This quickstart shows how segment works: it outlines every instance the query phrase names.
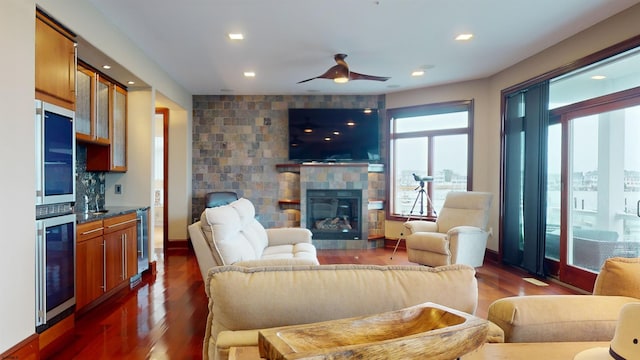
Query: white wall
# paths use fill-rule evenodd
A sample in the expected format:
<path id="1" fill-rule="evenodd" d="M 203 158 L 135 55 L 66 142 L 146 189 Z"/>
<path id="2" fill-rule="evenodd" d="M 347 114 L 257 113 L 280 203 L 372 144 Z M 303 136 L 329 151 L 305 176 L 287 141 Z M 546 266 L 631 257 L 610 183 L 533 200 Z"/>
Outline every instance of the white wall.
<path id="1" fill-rule="evenodd" d="M 169 187 L 168 202 L 168 241 L 181 240 L 187 240 L 187 227 L 190 223 L 191 195 L 192 154 L 191 125 L 191 112 L 188 113 L 183 110 L 174 110 L 170 109 L 169 120 L 169 145 L 168 183 Z M 186 218 L 183 214 L 187 214 Z"/>
<path id="2" fill-rule="evenodd" d="M 0 88 L 0 106 L 3 110 L 0 121 L 3 131 L 0 131 L 0 156 L 2 172 L 0 183 L 0 228 L 2 232 L 0 236 L 0 305 L 0 354 L 35 332 L 35 194 L 35 180 L 34 93 L 35 83 L 34 62 L 35 24 L 35 2 L 26 0 L 3 0 L 0 4 L 0 42 L 2 46 L 2 55 L 0 61 L 2 84 Z"/>
<path id="3" fill-rule="evenodd" d="M 499 243 L 500 137 L 500 100 L 500 94 L 502 90 L 555 69 L 619 42 L 640 34 L 638 23 L 640 16 L 640 4 L 629 9 L 598 24 L 572 37 L 489 78 L 481 80 L 420 89 L 411 91 L 387 94 L 386 100 L 387 108 L 391 108 L 475 98 L 474 161 L 473 189 L 481 191 L 488 191 L 494 193 L 494 198 L 489 225 L 493 230 L 493 237 L 489 239 L 487 247 L 498 252 Z M 396 238 L 402 230 L 401 223 L 387 221 L 385 233 L 387 237 Z"/>
<path id="4" fill-rule="evenodd" d="M 127 121 L 127 158 L 128 168 L 126 173 L 106 173 L 105 178 L 105 203 L 109 206 L 149 206 L 153 200 L 153 175 L 152 170 L 153 166 L 152 157 L 154 153 L 153 144 L 153 120 L 155 115 L 154 98 L 151 90 L 136 90 L 128 92 Z M 121 194 L 115 194 L 115 184 L 119 184 L 123 187 Z"/>

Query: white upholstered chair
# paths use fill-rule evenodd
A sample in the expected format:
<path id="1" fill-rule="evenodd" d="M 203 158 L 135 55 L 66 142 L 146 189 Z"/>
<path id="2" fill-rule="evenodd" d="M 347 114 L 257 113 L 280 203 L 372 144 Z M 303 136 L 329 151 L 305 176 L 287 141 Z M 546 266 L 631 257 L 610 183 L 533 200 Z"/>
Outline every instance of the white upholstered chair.
<path id="1" fill-rule="evenodd" d="M 448 192 L 443 207 L 438 215 L 436 222 L 420 220 L 410 220 L 403 224 L 409 231 L 406 241 L 408 260 L 415 263 L 431 266 L 439 266 L 451 264 L 464 264 L 474 267 L 482 266 L 488 237 L 486 229 L 493 194 L 485 192 Z"/>

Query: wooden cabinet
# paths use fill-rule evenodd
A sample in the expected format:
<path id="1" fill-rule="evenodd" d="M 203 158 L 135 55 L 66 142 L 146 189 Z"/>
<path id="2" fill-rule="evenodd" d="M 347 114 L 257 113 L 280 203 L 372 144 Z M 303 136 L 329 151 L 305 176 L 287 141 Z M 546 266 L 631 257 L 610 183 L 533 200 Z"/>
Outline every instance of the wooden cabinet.
<path id="1" fill-rule="evenodd" d="M 105 172 L 127 172 L 127 89 L 100 73 L 84 62 L 79 61 L 77 69 L 77 76 L 78 88 L 76 102 L 76 139 L 87 144 L 87 170 Z"/>
<path id="2" fill-rule="evenodd" d="M 137 218 L 135 213 L 104 219 L 104 223 L 105 233 L 104 238 L 106 259 L 105 264 L 106 292 L 110 290 L 137 273 Z"/>
<path id="3" fill-rule="evenodd" d="M 103 223 L 101 220 L 77 225 L 76 266 L 76 306 L 78 309 L 82 308 L 98 298 L 104 293 L 104 255 L 103 232 Z"/>
<path id="4" fill-rule="evenodd" d="M 76 309 L 81 309 L 102 297 L 110 291 L 117 288 L 137 273 L 137 221 L 136 212 L 121 215 L 77 225 L 76 266 Z"/>
<path id="5" fill-rule="evenodd" d="M 38 11 L 36 17 L 35 60 L 35 82 L 36 98 L 73 110 L 75 105 L 76 49 L 74 35 Z"/>
<path id="6" fill-rule="evenodd" d="M 118 86 L 114 86 L 113 117 L 113 133 L 111 145 L 111 171 L 119 171 L 124 172 L 127 168 L 126 156 L 127 134 L 127 94 L 126 90 Z"/>
<path id="7" fill-rule="evenodd" d="M 105 141 L 92 141 L 87 148 L 87 171 L 123 172 L 127 172 L 127 154 L 126 150 L 127 134 L 127 93 L 126 89 L 117 84 L 110 82 L 98 74 L 97 77 L 95 97 L 96 106 L 95 107 L 96 139 L 101 139 L 103 133 L 108 132 L 108 139 Z"/>
<path id="8" fill-rule="evenodd" d="M 79 62 L 77 68 L 76 78 L 77 84 L 76 111 L 76 139 L 81 141 L 103 145 L 110 145 L 109 126 L 108 97 L 108 88 L 106 94 L 106 102 L 98 96 L 98 86 L 102 87 L 105 81 L 101 79 L 99 74 L 83 63 Z M 101 104 L 101 110 L 98 110 L 98 104 Z M 108 86 L 111 84 L 107 81 Z"/>

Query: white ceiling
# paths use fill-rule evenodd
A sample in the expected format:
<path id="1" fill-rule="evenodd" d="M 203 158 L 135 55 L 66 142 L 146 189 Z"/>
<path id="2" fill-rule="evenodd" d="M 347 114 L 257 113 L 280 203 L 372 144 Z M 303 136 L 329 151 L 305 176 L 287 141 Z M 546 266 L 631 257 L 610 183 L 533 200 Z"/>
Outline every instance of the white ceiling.
<path id="1" fill-rule="evenodd" d="M 308 0 L 89 0 L 177 82 L 193 95 L 206 94 L 379 94 L 488 77 L 635 4 L 640 0 Z M 319 75 L 335 64 L 332 56 L 337 53 L 346 53 L 351 71 L 392 78 L 385 82 L 357 80 L 344 84 L 336 84 L 330 80 L 318 79 L 301 84 L 296 82 Z M 96 66 L 102 55 L 89 46 L 79 46 L 79 57 Z M 116 68 L 111 76 L 125 84 L 131 74 Z M 454 41 L 455 35 L 472 32 L 475 38 L 467 42 Z M 228 32 L 242 32 L 246 37 L 242 42 L 227 39 Z M 411 77 L 411 71 L 425 67 L 425 77 Z M 256 71 L 256 78 L 244 78 L 243 71 Z"/>

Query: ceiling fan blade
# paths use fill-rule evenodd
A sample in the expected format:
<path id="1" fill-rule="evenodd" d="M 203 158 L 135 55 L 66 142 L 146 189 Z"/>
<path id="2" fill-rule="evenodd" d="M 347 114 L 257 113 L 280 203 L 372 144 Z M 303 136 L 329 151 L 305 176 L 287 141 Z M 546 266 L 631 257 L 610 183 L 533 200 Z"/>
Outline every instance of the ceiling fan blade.
<path id="1" fill-rule="evenodd" d="M 319 77 L 314 77 L 312 78 L 311 78 L 297 82 L 297 84 L 304 83 L 315 79 Z"/>
<path id="2" fill-rule="evenodd" d="M 364 80 L 385 81 L 391 78 L 389 77 L 376 76 L 370 75 L 362 74 L 354 72 L 350 72 L 349 75 L 349 79 L 352 80 Z"/>
<path id="3" fill-rule="evenodd" d="M 305 80 L 298 82 L 299 83 L 303 83 L 311 80 L 320 78 L 325 79 L 334 79 L 337 77 L 344 76 L 344 74 L 348 73 L 348 69 L 346 70 L 340 65 L 335 65 L 329 69 L 324 73 L 318 76 Z"/>
<path id="4" fill-rule="evenodd" d="M 345 54 L 335 54 L 334 59 L 338 65 L 335 65 L 329 69 L 321 75 L 308 79 L 298 82 L 298 84 L 310 81 L 316 79 L 320 78 L 325 79 L 330 79 L 343 78 L 348 77 L 349 80 L 364 80 L 385 81 L 391 78 L 387 77 L 368 75 L 349 71 L 349 67 L 344 59 L 348 56 Z"/>

